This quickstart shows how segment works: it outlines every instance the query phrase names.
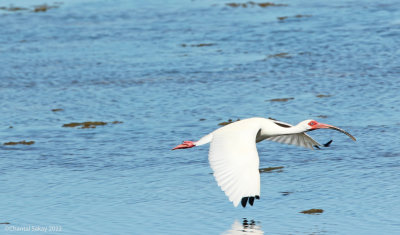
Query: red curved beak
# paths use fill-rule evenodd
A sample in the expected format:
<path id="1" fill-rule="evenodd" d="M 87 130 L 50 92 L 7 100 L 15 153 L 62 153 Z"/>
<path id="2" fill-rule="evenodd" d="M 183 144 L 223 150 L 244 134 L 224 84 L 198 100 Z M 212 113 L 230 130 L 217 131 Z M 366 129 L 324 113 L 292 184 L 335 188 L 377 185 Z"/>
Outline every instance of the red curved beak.
<path id="1" fill-rule="evenodd" d="M 326 128 L 324 129 L 333 128 L 337 128 L 333 126 L 328 124 L 320 123 L 315 124 L 317 125 L 312 126 L 311 130 L 312 129 L 322 129 Z"/>

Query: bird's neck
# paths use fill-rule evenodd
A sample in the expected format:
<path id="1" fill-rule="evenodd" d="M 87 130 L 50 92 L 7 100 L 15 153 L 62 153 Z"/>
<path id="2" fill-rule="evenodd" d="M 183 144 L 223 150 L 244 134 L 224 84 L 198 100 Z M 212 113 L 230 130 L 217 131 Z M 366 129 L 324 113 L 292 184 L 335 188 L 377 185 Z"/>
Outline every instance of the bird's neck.
<path id="1" fill-rule="evenodd" d="M 268 122 L 269 123 L 263 123 L 266 125 L 261 127 L 261 135 L 266 136 L 272 136 L 283 135 L 296 134 L 301 133 L 307 131 L 302 126 L 298 124 L 298 125 L 288 127 L 280 126 L 274 123 Z"/>
<path id="2" fill-rule="evenodd" d="M 278 130 L 278 134 L 277 132 L 278 136 L 280 133 L 281 135 L 288 134 L 296 134 L 301 133 L 306 131 L 302 126 L 296 125 L 295 126 L 289 127 L 280 127 Z"/>

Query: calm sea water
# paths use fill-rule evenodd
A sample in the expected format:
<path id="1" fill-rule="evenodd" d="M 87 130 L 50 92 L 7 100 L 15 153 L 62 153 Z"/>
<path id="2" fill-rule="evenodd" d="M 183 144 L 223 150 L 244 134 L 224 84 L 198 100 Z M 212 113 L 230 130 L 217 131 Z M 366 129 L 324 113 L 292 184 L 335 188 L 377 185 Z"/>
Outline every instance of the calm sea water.
<path id="1" fill-rule="evenodd" d="M 105 1 L 74 1 L 61 3 L 48 2 L 48 6 L 58 6 L 43 12 L 32 12 L 33 7 L 44 1 L 0 1 L 0 22 L 0 183 L 0 224 L 0 234 L 46 233 L 38 230 L 47 228 L 47 234 L 387 234 L 400 234 L 400 144 L 400 4 L 398 0 L 380 1 L 278 1 L 274 3 L 288 5 L 264 7 L 249 3 L 245 6 L 233 7 L 226 5 L 229 1 Z M 183 140 L 196 140 L 217 128 L 219 122 L 254 116 L 271 117 L 293 124 L 311 118 L 343 128 L 355 136 L 357 143 L 337 131 L 321 130 L 310 133 L 321 144 L 333 139 L 331 147 L 316 151 L 268 142 L 258 143 L 261 167 L 285 167 L 279 170 L 261 174 L 261 198 L 254 207 L 234 208 L 214 181 L 207 159 L 208 146 L 176 151 L 169 150 Z M 61 127 L 69 122 L 104 121 L 107 125 L 84 129 Z M 36 141 L 31 145 L 2 145 L 8 141 Z M 298 213 L 313 208 L 323 209 L 324 213 L 310 215 Z M 9 12 L 9 6 L 29 9 Z M 278 98 L 295 98 L 279 102 L 270 101 Z"/>

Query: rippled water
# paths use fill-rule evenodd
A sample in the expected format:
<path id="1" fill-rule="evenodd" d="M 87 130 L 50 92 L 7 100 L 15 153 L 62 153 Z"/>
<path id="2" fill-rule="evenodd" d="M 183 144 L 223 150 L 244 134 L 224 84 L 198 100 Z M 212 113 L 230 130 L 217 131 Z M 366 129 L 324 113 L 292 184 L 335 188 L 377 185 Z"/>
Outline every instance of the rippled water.
<path id="1" fill-rule="evenodd" d="M 400 117 L 400 3 L 396 1 L 278 1 L 288 6 L 261 7 L 249 3 L 244 7 L 231 7 L 224 4 L 231 1 L 94 1 L 74 1 L 60 3 L 47 2 L 48 6 L 57 6 L 44 12 L 32 12 L 33 7 L 44 2 L 30 1 L 2 1 L 0 13 L 0 136 L 2 144 L 11 141 L 36 141 L 31 145 L 1 145 L 0 150 L 0 224 L 0 234 L 15 234 L 16 229 L 58 226 L 62 231 L 53 234 L 354 234 L 394 234 L 400 232 L 399 143 Z M 169 150 L 183 140 L 196 140 L 217 128 L 222 121 L 254 116 L 272 117 L 292 124 L 311 118 L 344 128 L 359 140 L 355 143 L 342 133 L 323 130 L 312 132 L 312 136 L 322 144 L 333 138 L 331 147 L 314 151 L 268 142 L 258 143 L 261 167 L 285 167 L 279 170 L 261 174 L 261 199 L 251 208 L 234 208 L 214 181 L 207 159 L 208 146 L 178 151 Z M 103 121 L 108 125 L 84 129 L 62 127 L 66 122 Z M 314 208 L 324 209 L 322 214 L 307 215 L 298 212 Z M 10 6 L 29 8 L 18 11 L 8 11 Z M 270 101 L 278 98 L 295 98 L 279 102 Z"/>

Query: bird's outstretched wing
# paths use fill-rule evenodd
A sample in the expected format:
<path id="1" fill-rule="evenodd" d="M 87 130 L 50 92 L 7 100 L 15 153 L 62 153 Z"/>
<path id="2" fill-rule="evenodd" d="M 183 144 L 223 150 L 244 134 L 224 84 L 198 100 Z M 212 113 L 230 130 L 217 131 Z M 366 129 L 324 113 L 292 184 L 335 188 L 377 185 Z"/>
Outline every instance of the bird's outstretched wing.
<path id="1" fill-rule="evenodd" d="M 304 133 L 300 133 L 296 134 L 292 134 L 275 136 L 266 138 L 266 140 L 268 140 L 281 143 L 292 145 L 295 145 L 307 148 L 313 149 L 313 146 L 320 146 L 320 144 L 308 135 Z"/>
<path id="2" fill-rule="evenodd" d="M 322 145 L 320 144 L 311 137 L 305 133 L 298 133 L 296 134 L 290 134 L 274 136 L 266 138 L 266 140 L 292 145 L 295 145 L 307 148 L 313 149 L 313 146 L 318 146 Z M 273 120 L 275 124 L 276 124 L 282 127 L 291 127 L 292 125 L 290 124 L 275 120 Z"/>
<path id="3" fill-rule="evenodd" d="M 213 133 L 213 137 L 210 146 L 209 157 L 210 165 L 214 172 L 214 176 L 218 184 L 233 203 L 236 208 L 240 202 L 244 208 L 248 201 L 251 206 L 255 199 L 259 199 L 260 191 L 259 157 L 257 152 L 255 139 L 260 127 L 244 122 L 237 122 L 219 129 Z"/>

